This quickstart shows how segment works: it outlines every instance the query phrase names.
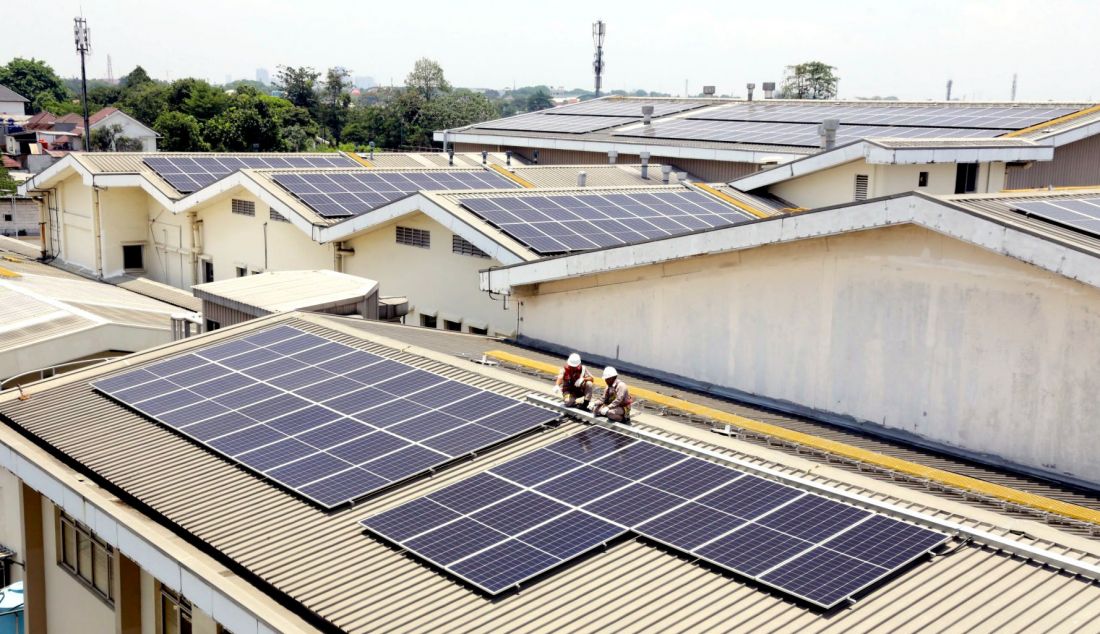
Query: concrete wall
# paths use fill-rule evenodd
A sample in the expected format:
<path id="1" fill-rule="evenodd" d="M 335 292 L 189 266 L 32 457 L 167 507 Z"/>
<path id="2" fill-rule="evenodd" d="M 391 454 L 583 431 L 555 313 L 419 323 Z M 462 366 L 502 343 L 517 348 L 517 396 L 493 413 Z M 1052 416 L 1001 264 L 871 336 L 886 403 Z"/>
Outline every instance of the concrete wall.
<path id="1" fill-rule="evenodd" d="M 92 634 L 110 634 L 116 631 L 114 610 L 74 576 L 58 564 L 57 541 L 57 523 L 54 505 L 43 498 L 42 515 L 44 555 L 46 586 L 46 600 L 47 622 L 51 632 L 78 632 Z M 117 556 L 114 561 L 117 584 Z"/>
<path id="2" fill-rule="evenodd" d="M 25 102 L 17 101 L 0 101 L 0 114 L 12 114 L 25 115 Z"/>
<path id="3" fill-rule="evenodd" d="M 346 243 L 355 249 L 355 255 L 345 258 L 344 272 L 380 281 L 380 295 L 403 295 L 409 298 L 410 311 L 405 319 L 407 324 L 420 325 L 420 314 L 437 315 L 437 327 L 442 328 L 444 319 L 463 322 L 462 331 L 468 332 L 470 326 L 481 328 L 487 327 L 490 333 L 510 334 L 516 330 L 516 314 L 513 306 L 505 312 L 501 301 L 494 301 L 486 294 L 479 291 L 479 271 L 501 263 L 491 259 L 452 253 L 452 232 L 425 215 L 417 213 L 378 228 Z M 397 225 L 429 231 L 431 248 L 425 249 L 396 243 L 396 229 Z"/>
<path id="4" fill-rule="evenodd" d="M 844 164 L 773 185 L 769 188 L 770 192 L 798 206 L 809 208 L 817 208 L 847 203 L 854 201 L 856 175 L 864 174 L 869 177 L 868 198 L 877 197 L 912 191 L 919 191 L 931 194 L 953 194 L 955 186 L 956 164 L 895 165 L 891 164 L 868 164 L 861 160 Z M 991 169 L 988 165 L 982 165 L 979 173 L 978 192 L 997 192 L 1003 188 L 1004 163 L 994 163 Z M 918 187 L 919 172 L 929 172 L 928 187 Z"/>
<path id="5" fill-rule="evenodd" d="M 16 476 L 6 469 L 0 469 L 0 545 L 4 546 L 15 553 L 15 559 L 21 562 L 25 561 L 25 550 L 23 540 L 21 492 L 22 484 Z M 12 564 L 9 568 L 10 579 L 12 583 L 24 579 L 24 567 Z"/>
<path id="6" fill-rule="evenodd" d="M 522 336 L 725 388 L 789 409 L 878 426 L 948 448 L 1100 485 L 1100 430 L 1094 423 L 1100 378 L 1100 290 L 914 226 L 900 226 L 704 257 L 523 288 Z M 572 328 L 578 320 L 589 327 Z"/>
<path id="7" fill-rule="evenodd" d="M 55 220 L 59 223 L 60 247 L 60 258 L 66 262 L 91 273 L 95 273 L 94 231 L 92 217 L 92 189 L 84 185 L 80 175 L 74 174 L 60 183 L 56 190 L 56 203 L 58 211 Z"/>
<path id="8" fill-rule="evenodd" d="M 38 236 L 40 232 L 38 203 L 28 198 L 14 197 L 0 197 L 0 235 L 13 237 L 20 236 Z M 7 220 L 10 215 L 11 220 Z"/>
<path id="9" fill-rule="evenodd" d="M 1100 186 L 1100 134 L 1055 148 L 1053 161 L 1032 163 L 1029 167 L 1010 167 L 1006 188 L 1013 189 L 1083 186 Z"/>

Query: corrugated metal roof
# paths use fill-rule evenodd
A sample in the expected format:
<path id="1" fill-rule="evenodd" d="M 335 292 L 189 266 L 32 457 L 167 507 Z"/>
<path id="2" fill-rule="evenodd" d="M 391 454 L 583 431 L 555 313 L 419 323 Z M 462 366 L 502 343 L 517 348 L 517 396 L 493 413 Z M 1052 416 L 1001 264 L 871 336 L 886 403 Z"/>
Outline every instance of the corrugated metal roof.
<path id="1" fill-rule="evenodd" d="M 576 422 L 510 443 L 472 461 L 446 469 L 433 477 L 399 487 L 353 509 L 326 514 L 92 392 L 87 381 L 106 373 L 280 321 L 319 331 L 340 327 L 335 319 L 283 316 L 263 319 L 39 384 L 28 401 L 0 403 L 4 415 L 119 491 L 148 505 L 179 533 L 191 536 L 269 583 L 285 601 L 347 631 L 700 631 L 885 631 L 995 625 L 1001 631 L 1080 628 L 1100 618 L 1100 585 L 970 545 L 909 569 L 850 607 L 824 614 L 634 539 L 616 544 L 497 601 L 478 595 L 438 572 L 363 534 L 356 522 L 364 516 L 424 494 L 578 430 Z M 810 474 L 732 449 L 732 442 L 718 439 L 719 451 L 935 514 L 1006 534 L 1005 527 L 953 513 L 954 505 L 919 492 L 898 500 L 895 487 L 866 489 L 867 480 L 854 475 L 835 481 L 836 472 L 823 467 Z M 463 368 L 380 345 L 355 334 L 326 332 L 337 340 L 509 395 L 521 395 L 527 388 L 486 376 L 478 367 Z M 1051 543 L 1021 536 L 1013 538 L 1045 546 Z"/>
<path id="2" fill-rule="evenodd" d="M 196 285 L 192 287 L 196 297 L 217 303 L 229 302 L 242 304 L 269 313 L 308 309 L 341 303 L 360 301 L 378 289 L 378 282 L 361 277 L 328 270 L 302 271 L 269 271 L 259 274 Z"/>
<path id="3" fill-rule="evenodd" d="M 578 173 L 583 171 L 586 175 L 586 187 L 608 187 L 662 185 L 661 163 L 651 163 L 649 167 L 649 179 L 641 179 L 640 165 L 580 165 L 576 166 L 546 165 L 528 165 L 515 167 L 515 174 L 540 188 L 573 188 L 577 186 Z M 673 183 L 677 177 L 672 176 Z"/>
<path id="4" fill-rule="evenodd" d="M 106 280 L 107 282 L 138 294 L 195 312 L 201 311 L 202 306 L 201 301 L 188 292 L 147 278 L 125 275 Z"/>
<path id="5" fill-rule="evenodd" d="M 773 214 L 795 211 L 801 211 L 802 209 L 778 197 L 767 193 L 751 194 L 738 189 L 722 182 L 721 184 L 710 185 L 725 194 L 745 204 L 765 212 Z"/>

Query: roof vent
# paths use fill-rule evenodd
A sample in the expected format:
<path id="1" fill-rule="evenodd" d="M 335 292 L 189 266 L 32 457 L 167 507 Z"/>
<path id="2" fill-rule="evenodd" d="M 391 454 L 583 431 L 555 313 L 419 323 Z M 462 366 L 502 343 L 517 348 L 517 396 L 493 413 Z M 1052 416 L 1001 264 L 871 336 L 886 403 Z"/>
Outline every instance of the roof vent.
<path id="1" fill-rule="evenodd" d="M 506 157 L 506 165 L 511 166 L 512 151 L 507 149 L 505 153 Z"/>
<path id="2" fill-rule="evenodd" d="M 617 162 L 618 152 L 617 150 L 611 150 L 607 152 L 609 164 L 614 164 Z"/>
<path id="3" fill-rule="evenodd" d="M 641 110 L 643 117 L 643 125 L 650 125 L 652 116 L 654 111 L 654 105 L 642 105 Z"/>
<path id="4" fill-rule="evenodd" d="M 644 180 L 648 180 L 648 173 L 649 161 L 651 154 L 648 152 L 641 152 L 639 155 L 641 162 L 641 178 Z"/>
<path id="5" fill-rule="evenodd" d="M 826 119 L 818 126 L 818 130 L 820 137 L 820 145 L 822 149 L 826 151 L 831 150 L 836 146 L 836 136 L 840 123 L 838 119 Z"/>
<path id="6" fill-rule="evenodd" d="M 669 184 L 671 171 L 672 171 L 672 166 L 667 164 L 662 165 L 662 182 L 665 184 Z"/>
<path id="7" fill-rule="evenodd" d="M 764 82 L 762 86 L 764 93 L 764 99 L 773 99 L 775 90 L 775 82 Z"/>
<path id="8" fill-rule="evenodd" d="M 716 87 L 712 85 L 703 86 L 703 92 L 704 96 L 709 97 L 713 97 L 716 92 Z"/>
<path id="9" fill-rule="evenodd" d="M 577 175 L 577 188 L 584 188 L 586 185 L 586 176 L 587 176 L 585 171 L 580 171 Z"/>
<path id="10" fill-rule="evenodd" d="M 746 83 L 747 97 L 747 101 L 753 101 L 753 93 L 756 86 L 755 83 Z"/>
<path id="11" fill-rule="evenodd" d="M 678 182 L 683 183 L 688 183 L 688 173 L 685 171 L 680 171 L 676 173 Z"/>
<path id="12" fill-rule="evenodd" d="M 449 166 L 454 166 L 454 151 L 453 147 L 448 149 L 448 162 Z"/>
<path id="13" fill-rule="evenodd" d="M 539 149 L 534 149 L 532 155 L 534 164 L 538 164 L 539 160 L 539 153 L 540 155 Z"/>
<path id="14" fill-rule="evenodd" d="M 482 163 L 486 165 L 487 161 L 488 151 L 483 150 L 481 153 L 482 157 Z"/>

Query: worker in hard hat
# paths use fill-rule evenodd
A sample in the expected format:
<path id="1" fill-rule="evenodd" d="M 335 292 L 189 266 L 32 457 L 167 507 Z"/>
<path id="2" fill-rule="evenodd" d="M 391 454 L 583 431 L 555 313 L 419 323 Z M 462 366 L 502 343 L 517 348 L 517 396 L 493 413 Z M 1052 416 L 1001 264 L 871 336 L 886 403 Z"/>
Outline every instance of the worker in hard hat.
<path id="1" fill-rule="evenodd" d="M 594 377 L 582 363 L 580 355 L 574 352 L 570 354 L 565 364 L 556 377 L 554 393 L 563 399 L 565 405 L 570 407 L 579 406 L 582 401 L 585 405 L 591 403 L 594 381 Z"/>
<path id="2" fill-rule="evenodd" d="M 602 374 L 606 387 L 601 396 L 593 400 L 588 409 L 597 416 L 604 416 L 614 422 L 628 422 L 630 417 L 630 408 L 633 401 L 625 382 L 618 377 L 615 367 L 607 366 Z"/>

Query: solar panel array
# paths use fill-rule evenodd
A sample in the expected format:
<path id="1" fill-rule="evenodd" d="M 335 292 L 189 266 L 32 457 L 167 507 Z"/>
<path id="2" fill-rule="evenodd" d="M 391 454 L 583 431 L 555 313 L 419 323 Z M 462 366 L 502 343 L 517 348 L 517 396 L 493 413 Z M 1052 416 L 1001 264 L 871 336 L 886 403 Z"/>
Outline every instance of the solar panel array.
<path id="1" fill-rule="evenodd" d="M 934 106 L 863 106 L 828 104 L 812 105 L 755 102 L 729 105 L 692 114 L 690 118 L 708 120 L 784 122 L 792 123 L 805 122 L 817 123 L 832 118 L 839 119 L 842 124 L 889 126 L 986 129 L 1001 133 L 1027 127 L 1069 114 L 1079 109 L 1071 107 L 1014 107 L 998 106 L 976 107 Z"/>
<path id="2" fill-rule="evenodd" d="M 274 174 L 271 179 L 323 217 L 336 218 L 357 216 L 419 191 L 473 190 L 478 189 L 514 189 L 520 187 L 516 182 L 492 171 L 479 169 L 468 171 L 368 171 L 333 173 Z"/>
<path id="3" fill-rule="evenodd" d="M 725 121 L 721 120 L 679 119 L 666 121 L 656 121 L 652 125 L 613 132 L 619 136 L 650 138 L 693 140 L 799 146 L 818 146 L 821 140 L 816 124 L 793 123 Z M 986 129 L 852 125 L 841 125 L 837 131 L 837 143 L 841 144 L 867 137 L 894 138 L 986 138 L 1009 131 L 991 131 Z"/>
<path id="4" fill-rule="evenodd" d="M 640 106 L 634 115 L 628 116 L 597 116 L 591 115 L 551 116 L 542 112 L 531 113 L 475 124 L 476 129 L 565 133 L 585 133 L 630 123 L 641 119 Z"/>
<path id="5" fill-rule="evenodd" d="M 243 338 L 204 347 L 92 383 L 95 389 L 247 468 L 327 508 L 344 504 L 555 420 L 558 414 L 474 387 L 286 325 L 260 330 Z"/>
<path id="6" fill-rule="evenodd" d="M 488 471 L 370 517 L 360 522 L 368 531 L 415 554 L 488 593 L 500 594 L 631 531 L 828 609 L 947 541 L 945 535 L 599 428 L 592 428 L 497 466 Z"/>
<path id="7" fill-rule="evenodd" d="M 514 239 L 541 254 L 561 253 L 613 246 L 682 234 L 697 230 L 731 225 L 754 220 L 754 216 L 695 191 L 672 192 L 530 196 L 501 196 L 460 199 L 461 204 Z"/>
<path id="8" fill-rule="evenodd" d="M 640 119 L 642 106 L 654 106 L 653 116 L 658 117 L 703 107 L 707 102 L 674 101 L 656 100 L 638 100 L 592 100 L 557 107 L 542 111 L 543 114 L 562 115 L 619 116 Z"/>
<path id="9" fill-rule="evenodd" d="M 1019 202 L 1012 204 L 1017 210 L 1081 231 L 1100 237 L 1100 198 L 1093 198 Z"/>
<path id="10" fill-rule="evenodd" d="M 173 188 L 182 193 L 192 193 L 243 168 L 348 168 L 362 166 L 353 160 L 341 155 L 322 156 L 284 155 L 273 154 L 269 156 L 201 156 L 184 157 L 176 156 L 163 156 L 144 158 L 143 162 L 169 183 Z"/>

